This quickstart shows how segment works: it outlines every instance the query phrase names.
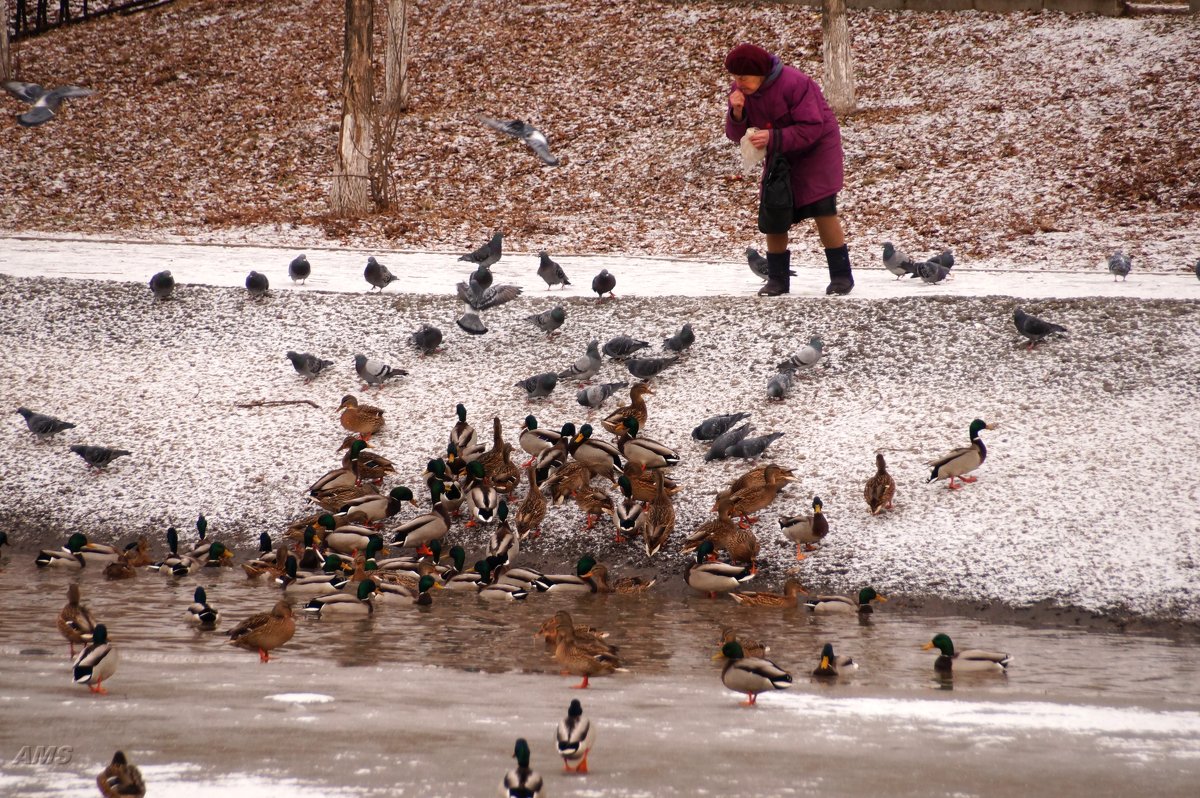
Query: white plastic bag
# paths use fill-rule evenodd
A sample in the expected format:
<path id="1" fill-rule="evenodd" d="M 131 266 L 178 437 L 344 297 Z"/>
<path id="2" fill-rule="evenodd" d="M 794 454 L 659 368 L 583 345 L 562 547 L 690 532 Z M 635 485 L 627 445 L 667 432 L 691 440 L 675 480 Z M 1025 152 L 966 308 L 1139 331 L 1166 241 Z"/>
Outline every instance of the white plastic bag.
<path id="1" fill-rule="evenodd" d="M 740 149 L 742 157 L 744 170 L 749 171 L 754 167 L 762 163 L 766 155 L 766 148 L 756 148 L 750 141 L 751 135 L 759 131 L 754 127 L 749 127 L 740 142 Z"/>

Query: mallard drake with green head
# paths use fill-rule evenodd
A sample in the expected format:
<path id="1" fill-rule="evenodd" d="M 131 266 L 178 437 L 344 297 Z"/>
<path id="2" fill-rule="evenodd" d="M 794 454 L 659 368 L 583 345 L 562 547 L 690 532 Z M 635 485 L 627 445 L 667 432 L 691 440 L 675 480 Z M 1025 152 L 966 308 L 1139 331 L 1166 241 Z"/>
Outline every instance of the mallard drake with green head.
<path id="1" fill-rule="evenodd" d="M 588 756 L 595 741 L 595 732 L 590 720 L 584 717 L 581 703 L 577 700 L 572 700 L 568 708 L 567 715 L 557 726 L 555 737 L 557 749 L 564 762 L 564 772 L 572 772 L 583 774 L 588 772 Z"/>
<path id="2" fill-rule="evenodd" d="M 250 650 L 258 650 L 261 663 L 267 663 L 270 659 L 269 652 L 284 645 L 293 637 L 295 630 L 295 620 L 290 606 L 286 600 L 280 599 L 269 612 L 255 614 L 238 624 L 229 634 L 229 644 Z"/>
<path id="3" fill-rule="evenodd" d="M 805 551 L 811 552 L 817 549 L 829 532 L 828 522 L 823 512 L 823 503 L 819 497 L 814 497 L 812 501 L 812 514 L 808 516 L 783 516 L 778 521 L 780 529 L 789 540 L 796 544 L 796 560 L 804 560 L 806 556 Z"/>
<path id="4" fill-rule="evenodd" d="M 872 602 L 876 601 L 883 602 L 887 601 L 886 597 L 877 593 L 873 587 L 866 587 L 859 591 L 857 598 L 838 595 L 821 595 L 809 598 L 805 603 L 812 612 L 819 614 L 868 614 L 873 612 Z"/>
<path id="5" fill-rule="evenodd" d="M 353 594 L 343 591 L 314 597 L 304 606 L 304 612 L 311 617 L 365 617 L 373 614 L 375 593 L 379 586 L 371 579 L 360 580 Z"/>
<path id="6" fill-rule="evenodd" d="M 384 427 L 384 411 L 376 406 L 360 404 L 357 398 L 351 394 L 347 394 L 342 399 L 340 404 L 335 412 L 340 414 L 340 424 L 349 431 L 357 434 L 366 442 Z"/>
<path id="7" fill-rule="evenodd" d="M 736 641 L 723 644 L 721 651 L 712 658 L 725 660 L 722 672 L 722 682 L 728 689 L 747 695 L 747 701 L 743 702 L 744 706 L 756 705 L 758 694 L 770 690 L 781 690 L 792 686 L 792 676 L 773 662 L 763 658 L 747 657 L 740 644 Z"/>
<path id="8" fill-rule="evenodd" d="M 793 608 L 799 605 L 799 595 L 807 595 L 808 591 L 804 589 L 796 579 L 789 579 L 785 582 L 783 593 L 761 592 L 750 591 L 744 592 L 733 592 L 728 595 L 739 605 L 784 608 Z"/>
<path id="9" fill-rule="evenodd" d="M 80 588 L 78 584 L 73 583 L 68 586 L 68 600 L 59 613 L 56 624 L 60 632 L 70 645 L 70 657 L 75 657 L 75 644 L 85 645 L 91 642 L 96 623 L 88 607 L 81 599 Z"/>
<path id="10" fill-rule="evenodd" d="M 661 471 L 655 471 L 656 496 L 648 503 L 638 519 L 638 529 L 643 539 L 647 556 L 652 557 L 660 550 L 674 530 L 675 524 L 675 509 L 670 495 L 665 488 L 665 477 Z"/>
<path id="11" fill-rule="evenodd" d="M 630 417 L 625 419 L 617 425 L 617 449 L 626 460 L 641 466 L 643 470 L 652 470 L 672 467 L 678 464 L 680 456 L 677 451 L 662 443 L 639 435 L 640 427 L 636 418 Z"/>
<path id="12" fill-rule="evenodd" d="M 499 567 L 496 581 L 536 590 L 540 592 L 579 593 L 588 593 L 595 592 L 595 583 L 585 576 L 596 564 L 596 560 L 589 554 L 585 554 L 577 561 L 574 574 L 547 574 L 529 567 Z"/>
<path id="13" fill-rule="evenodd" d="M 80 569 L 89 565 L 102 567 L 118 559 L 121 553 L 112 546 L 90 543 L 86 535 L 76 532 L 71 535 L 61 549 L 42 550 L 34 561 L 39 568 L 57 568 Z"/>
<path id="14" fill-rule="evenodd" d="M 714 546 L 712 540 L 704 540 L 697 549 L 695 561 L 689 564 L 685 573 L 685 582 L 694 589 L 705 594 L 714 599 L 717 593 L 728 593 L 734 591 L 742 584 L 753 578 L 755 574 L 750 568 L 714 561 Z"/>
<path id="15" fill-rule="evenodd" d="M 559 439 L 552 445 L 541 451 L 532 461 L 537 471 L 539 482 L 545 484 L 555 479 L 560 471 L 566 468 L 573 462 L 569 460 L 569 448 L 576 434 L 576 429 L 574 423 L 568 422 L 563 424 L 559 433 Z M 576 464 L 577 469 L 583 464 Z M 590 480 L 590 471 L 588 476 Z"/>
<path id="16" fill-rule="evenodd" d="M 395 467 L 391 460 L 372 451 L 368 451 L 370 443 L 352 435 L 346 437 L 339 448 L 348 450 L 342 460 L 343 469 L 350 471 L 357 483 L 367 480 L 379 483 L 389 474 L 395 474 Z"/>
<path id="17" fill-rule="evenodd" d="M 537 457 L 541 453 L 558 443 L 561 438 L 561 434 L 553 430 L 540 428 L 536 417 L 532 415 L 527 415 L 521 427 L 518 441 L 520 446 L 530 457 L 530 461 L 525 463 L 523 467 L 531 464 Z"/>
<path id="18" fill-rule="evenodd" d="M 475 570 L 480 577 L 476 587 L 479 597 L 487 600 L 514 601 L 526 599 L 529 593 L 529 589 L 515 584 L 494 581 L 494 573 L 501 564 L 497 558 L 489 557 L 476 563 Z"/>
<path id="19" fill-rule="evenodd" d="M 478 442 L 475 429 L 467 420 L 467 411 L 464 404 L 460 403 L 456 405 L 457 421 L 451 431 L 449 438 L 449 444 L 455 447 L 459 457 L 468 462 L 476 460 L 484 451 L 483 445 Z"/>
<path id="20" fill-rule="evenodd" d="M 843 671 L 858 669 L 858 665 L 849 656 L 841 655 L 835 655 L 832 643 L 824 643 L 819 664 L 812 672 L 812 676 L 823 678 L 837 677 Z"/>
<path id="21" fill-rule="evenodd" d="M 395 529 L 394 542 L 405 548 L 416 548 L 421 554 L 431 554 L 428 544 L 434 540 L 440 540 L 448 532 L 451 523 L 449 514 L 441 502 L 441 483 L 436 481 L 431 484 L 431 497 L 432 511 L 416 517 L 402 524 Z"/>
<path id="22" fill-rule="evenodd" d="M 514 517 L 517 534 L 523 540 L 532 533 L 536 533 L 546 516 L 547 508 L 545 499 L 538 485 L 535 466 L 530 466 L 527 470 L 529 487 Z"/>
<path id="23" fill-rule="evenodd" d="M 211 630 L 215 628 L 221 614 L 207 603 L 207 595 L 203 586 L 195 588 L 193 601 L 188 607 L 186 616 L 189 623 L 201 630 Z"/>
<path id="24" fill-rule="evenodd" d="M 554 657 L 567 673 L 582 677 L 582 682 L 575 687 L 585 690 L 589 685 L 590 676 L 608 675 L 623 669 L 617 656 L 609 652 L 594 652 L 580 646 L 575 639 L 574 626 L 569 612 L 561 610 L 556 613 L 557 622 L 557 641 L 555 647 Z"/>
<path id="25" fill-rule="evenodd" d="M 896 486 L 894 478 L 888 473 L 882 452 L 876 454 L 876 473 L 867 481 L 864 491 L 864 497 L 870 512 L 874 515 L 885 509 L 892 509 Z"/>
<path id="26" fill-rule="evenodd" d="M 284 575 L 280 578 L 283 594 L 290 598 L 309 598 L 315 596 L 336 593 L 343 589 L 350 579 L 341 559 L 338 554 L 331 554 L 325 559 L 322 573 L 299 576 L 297 569 L 297 560 L 293 555 L 286 558 L 284 569 Z"/>
<path id="27" fill-rule="evenodd" d="M 612 479 L 613 474 L 621 470 L 622 462 L 619 450 L 613 445 L 595 438 L 590 424 L 583 424 L 572 440 L 567 449 L 575 460 L 586 465 L 593 475 Z M 638 471 L 645 471 L 638 466 Z"/>
<path id="28" fill-rule="evenodd" d="M 645 400 L 646 396 L 655 395 L 653 391 L 648 384 L 639 382 L 634 384 L 630 389 L 630 403 L 619 407 L 602 420 L 602 426 L 611 433 L 618 434 L 618 426 L 627 419 L 631 418 L 635 419 L 640 429 L 646 429 L 648 418 L 648 410 Z"/>
<path id="29" fill-rule="evenodd" d="M 387 495 L 381 495 L 377 494 L 362 496 L 347 502 L 338 510 L 344 517 L 356 512 L 362 514 L 369 523 L 378 524 L 396 515 L 406 503 L 414 507 L 418 506 L 410 489 L 403 486 L 398 486 L 391 489 Z M 326 536 L 326 546 L 338 550 L 330 540 L 336 533 L 336 531 Z"/>
<path id="30" fill-rule="evenodd" d="M 150 570 L 156 570 L 160 575 L 181 577 L 202 566 L 201 562 L 187 555 L 181 555 L 178 550 L 179 543 L 177 530 L 173 527 L 169 527 L 166 532 L 166 538 L 168 549 L 168 554 L 164 559 L 150 566 Z"/>
<path id="31" fill-rule="evenodd" d="M 87 643 L 73 663 L 73 671 L 72 678 L 74 683 L 87 685 L 92 693 L 106 694 L 107 690 L 103 686 L 104 681 L 111 678 L 115 673 L 119 658 L 119 654 L 115 646 L 109 641 L 106 625 L 102 623 L 93 628 L 91 641 Z"/>
<path id="32" fill-rule="evenodd" d="M 480 524 L 488 524 L 496 520 L 496 513 L 502 498 L 500 492 L 496 490 L 485 475 L 483 465 L 477 461 L 468 464 L 467 472 L 468 476 L 467 481 L 463 488 L 466 503 L 471 516 L 466 525 L 468 527 L 474 527 Z"/>
<path id="33" fill-rule="evenodd" d="M 947 634 L 939 633 L 923 646 L 923 650 L 930 650 L 936 648 L 940 652 L 934 664 L 934 670 L 940 674 L 950 675 L 955 672 L 1005 672 L 1012 659 L 1009 654 L 996 651 L 969 649 L 956 652 L 953 643 Z"/>
<path id="34" fill-rule="evenodd" d="M 542 798 L 544 794 L 544 781 L 541 775 L 531 769 L 530 764 L 530 749 L 526 740 L 519 737 L 516 742 L 513 756 L 517 759 L 517 767 L 507 771 L 502 781 L 500 788 L 502 798 Z"/>
<path id="35" fill-rule="evenodd" d="M 265 577 L 276 576 L 282 573 L 287 551 L 286 547 L 281 546 L 278 552 L 273 549 L 272 541 L 268 533 L 262 532 L 259 538 L 259 549 L 257 558 L 240 564 L 249 579 L 260 579 Z"/>
<path id="36" fill-rule="evenodd" d="M 949 489 L 960 489 L 963 483 L 973 483 L 978 478 L 965 476 L 982 465 L 987 455 L 987 450 L 979 434 L 984 429 L 995 429 L 995 425 L 989 424 L 980 419 L 974 419 L 969 426 L 970 444 L 966 447 L 956 449 L 939 459 L 928 463 L 933 468 L 927 482 L 949 479 L 948 485 Z M 960 480 L 959 484 L 954 483 L 956 478 Z"/>
<path id="37" fill-rule="evenodd" d="M 501 562 L 514 563 L 520 552 L 520 537 L 511 527 L 508 522 L 508 505 L 506 500 L 501 499 L 497 509 L 496 515 L 498 522 L 489 541 L 486 552 L 486 556 L 499 558 Z"/>
<path id="38" fill-rule="evenodd" d="M 618 479 L 618 485 L 622 498 L 613 500 L 610 513 L 613 519 L 615 528 L 615 542 L 623 543 L 636 534 L 638 521 L 644 509 L 643 503 L 634 497 L 632 484 L 629 478 L 623 474 Z"/>
<path id="39" fill-rule="evenodd" d="M 338 527 L 325 535 L 323 542 L 326 550 L 351 557 L 355 557 L 360 552 L 364 552 L 375 538 L 382 544 L 382 537 L 374 530 L 368 527 L 352 524 L 348 524 Z"/>

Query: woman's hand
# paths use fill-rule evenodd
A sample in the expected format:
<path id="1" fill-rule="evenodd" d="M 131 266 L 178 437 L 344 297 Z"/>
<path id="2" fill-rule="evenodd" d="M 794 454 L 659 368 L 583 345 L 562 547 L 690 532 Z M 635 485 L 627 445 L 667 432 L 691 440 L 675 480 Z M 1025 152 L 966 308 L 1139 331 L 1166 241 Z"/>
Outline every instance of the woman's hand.
<path id="1" fill-rule="evenodd" d="M 750 143 L 755 147 L 759 149 L 765 148 L 768 144 L 770 140 L 770 130 L 758 130 L 749 136 Z"/>
<path id="2" fill-rule="evenodd" d="M 740 90 L 735 88 L 729 95 L 728 100 L 733 118 L 738 121 L 742 121 L 744 110 L 745 96 Z"/>

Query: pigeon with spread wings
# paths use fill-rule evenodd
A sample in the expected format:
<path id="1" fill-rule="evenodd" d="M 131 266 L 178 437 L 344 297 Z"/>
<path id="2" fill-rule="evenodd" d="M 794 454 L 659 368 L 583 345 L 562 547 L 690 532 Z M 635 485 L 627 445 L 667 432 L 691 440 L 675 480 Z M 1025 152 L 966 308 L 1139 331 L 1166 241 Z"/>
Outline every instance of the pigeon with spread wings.
<path id="1" fill-rule="evenodd" d="M 5 81 L 3 86 L 12 96 L 31 105 L 29 110 L 17 116 L 18 123 L 25 127 L 38 126 L 52 119 L 58 111 L 64 99 L 84 97 L 94 94 L 94 90 L 71 85 L 62 86 L 49 90 L 37 84 L 14 81 Z"/>
<path id="2" fill-rule="evenodd" d="M 487 126 L 522 141 L 529 148 L 547 165 L 556 166 L 561 162 L 551 153 L 546 136 L 541 131 L 519 119 L 513 119 L 509 121 L 503 121 L 484 116 L 479 116 L 480 121 Z"/>

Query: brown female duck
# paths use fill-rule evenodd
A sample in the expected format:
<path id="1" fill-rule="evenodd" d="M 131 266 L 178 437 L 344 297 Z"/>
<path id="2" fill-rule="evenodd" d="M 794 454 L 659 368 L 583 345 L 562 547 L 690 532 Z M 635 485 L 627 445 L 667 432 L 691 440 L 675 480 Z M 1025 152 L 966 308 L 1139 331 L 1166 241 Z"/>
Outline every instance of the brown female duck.
<path id="1" fill-rule="evenodd" d="M 349 431 L 357 434 L 366 442 L 384 426 L 383 410 L 377 407 L 369 405 L 360 405 L 357 399 L 354 395 L 349 394 L 344 396 L 336 412 L 340 413 L 340 424 Z"/>

